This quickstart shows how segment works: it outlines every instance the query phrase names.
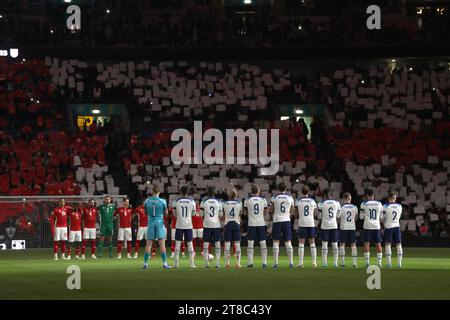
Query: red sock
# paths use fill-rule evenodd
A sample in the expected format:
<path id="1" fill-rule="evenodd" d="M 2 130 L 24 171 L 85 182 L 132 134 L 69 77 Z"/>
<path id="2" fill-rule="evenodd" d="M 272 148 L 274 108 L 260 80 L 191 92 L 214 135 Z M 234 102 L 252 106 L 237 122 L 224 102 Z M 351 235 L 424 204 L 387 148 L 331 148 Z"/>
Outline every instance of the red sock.
<path id="1" fill-rule="evenodd" d="M 236 247 L 234 241 L 233 244 L 233 254 L 236 254 Z"/>
<path id="2" fill-rule="evenodd" d="M 136 240 L 135 245 L 135 253 L 138 253 L 140 248 L 140 240 Z"/>
<path id="3" fill-rule="evenodd" d="M 71 245 L 69 242 L 69 245 L 67 249 L 67 255 L 70 256 L 71 254 Z"/>
<path id="4" fill-rule="evenodd" d="M 181 244 L 181 249 L 182 253 L 185 253 L 185 244 L 183 240 Z"/>
<path id="5" fill-rule="evenodd" d="M 177 242 L 173 241 L 172 240 L 171 247 L 171 252 L 174 253 L 175 249 L 175 243 Z"/>
<path id="6" fill-rule="evenodd" d="M 58 241 L 54 241 L 54 247 L 53 245 L 54 250 L 54 254 L 57 254 L 58 252 Z"/>
<path id="7" fill-rule="evenodd" d="M 117 245 L 117 248 L 118 254 L 121 254 L 122 248 L 122 241 L 119 241 Z"/>
<path id="8" fill-rule="evenodd" d="M 208 253 L 211 253 L 212 244 L 210 243 L 209 242 L 208 249 Z"/>
<path id="9" fill-rule="evenodd" d="M 201 252 L 203 249 L 204 245 L 204 241 L 201 239 L 199 239 L 200 245 L 199 245 Z"/>
<path id="10" fill-rule="evenodd" d="M 66 243 L 65 241 L 61 241 L 61 250 L 62 254 L 65 254 L 66 248 Z"/>
<path id="11" fill-rule="evenodd" d="M 85 239 L 83 239 L 82 244 L 82 249 L 81 247 L 82 251 L 83 256 L 85 253 L 87 242 Z"/>
<path id="12" fill-rule="evenodd" d="M 79 241 L 76 246 L 76 256 L 78 256 L 80 252 L 80 248 Z"/>
<path id="13" fill-rule="evenodd" d="M 130 254 L 131 252 L 131 241 L 127 241 L 127 253 Z"/>
<path id="14" fill-rule="evenodd" d="M 96 240 L 91 240 L 91 248 L 92 254 L 95 254 L 96 248 Z"/>

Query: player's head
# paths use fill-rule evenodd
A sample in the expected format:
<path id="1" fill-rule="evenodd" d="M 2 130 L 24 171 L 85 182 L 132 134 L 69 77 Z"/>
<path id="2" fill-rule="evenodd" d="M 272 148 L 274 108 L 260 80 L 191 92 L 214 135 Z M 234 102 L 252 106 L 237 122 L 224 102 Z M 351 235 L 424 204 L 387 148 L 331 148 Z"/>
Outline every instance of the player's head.
<path id="1" fill-rule="evenodd" d="M 328 189 L 324 189 L 323 192 L 324 199 L 331 199 L 332 195 L 330 190 Z"/>
<path id="2" fill-rule="evenodd" d="M 208 197 L 214 197 L 215 191 L 215 187 L 213 186 L 208 186 L 207 188 L 207 192 L 206 192 Z"/>
<path id="3" fill-rule="evenodd" d="M 65 199 L 60 199 L 58 202 L 59 206 L 62 207 L 65 205 Z"/>
<path id="4" fill-rule="evenodd" d="M 104 198 L 104 204 L 110 204 L 111 202 L 111 197 L 108 195 L 107 194 Z"/>
<path id="5" fill-rule="evenodd" d="M 88 205 L 91 207 L 95 206 L 95 202 L 94 199 L 89 199 L 88 201 Z"/>
<path id="6" fill-rule="evenodd" d="M 159 186 L 155 185 L 153 185 L 151 193 L 154 196 L 158 196 L 160 194 L 160 190 Z"/>
<path id="7" fill-rule="evenodd" d="M 302 196 L 308 196 L 309 192 L 309 190 L 308 186 L 304 185 L 306 186 L 304 186 L 301 188 L 301 192 Z"/>
<path id="8" fill-rule="evenodd" d="M 260 191 L 260 189 L 258 185 L 256 184 L 252 184 L 251 187 L 251 191 L 252 195 L 259 195 Z"/>
<path id="9" fill-rule="evenodd" d="M 389 202 L 396 202 L 397 196 L 397 194 L 395 192 L 391 191 L 390 193 L 389 191 L 388 198 Z"/>
<path id="10" fill-rule="evenodd" d="M 229 194 L 229 198 L 232 200 L 236 199 L 238 194 L 237 195 L 237 191 L 234 189 L 233 188 Z"/>
<path id="11" fill-rule="evenodd" d="M 280 192 L 285 192 L 287 188 L 285 183 L 282 182 L 278 184 L 278 188 Z"/>
<path id="12" fill-rule="evenodd" d="M 187 186 L 183 185 L 185 186 L 181 186 L 180 189 L 180 194 L 183 196 L 187 196 L 188 192 L 188 190 L 189 190 Z"/>
<path id="13" fill-rule="evenodd" d="M 366 191 L 366 195 L 368 200 L 374 200 L 374 196 L 375 192 L 374 192 L 373 188 L 367 188 Z"/>
<path id="14" fill-rule="evenodd" d="M 346 191 L 343 195 L 343 198 L 344 202 L 349 203 L 350 203 L 352 198 L 351 199 L 351 194 L 347 192 Z"/>
<path id="15" fill-rule="evenodd" d="M 124 207 L 126 208 L 130 206 L 130 202 L 129 198 L 125 198 L 123 201 Z"/>

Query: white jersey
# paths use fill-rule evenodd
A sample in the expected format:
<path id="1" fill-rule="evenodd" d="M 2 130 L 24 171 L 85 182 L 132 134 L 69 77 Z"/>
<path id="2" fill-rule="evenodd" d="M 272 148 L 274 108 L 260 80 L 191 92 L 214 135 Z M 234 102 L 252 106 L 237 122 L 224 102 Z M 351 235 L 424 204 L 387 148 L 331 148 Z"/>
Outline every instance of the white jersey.
<path id="1" fill-rule="evenodd" d="M 222 211 L 222 203 L 220 200 L 213 198 L 206 198 L 201 202 L 200 207 L 201 208 L 203 212 L 204 218 L 203 224 L 204 228 L 219 228 L 221 227 L 220 216 L 222 216 L 223 212 Z"/>
<path id="2" fill-rule="evenodd" d="M 399 221 L 401 217 L 402 212 L 402 208 L 401 204 L 395 203 L 388 203 L 383 206 L 384 226 L 386 228 L 391 228 L 398 227 L 400 226 Z"/>
<path id="3" fill-rule="evenodd" d="M 282 193 L 272 197 L 271 202 L 272 203 L 274 207 L 274 211 L 273 222 L 275 223 L 280 222 L 291 221 L 290 214 L 290 210 L 294 203 L 293 197 L 289 195 L 284 193 Z"/>
<path id="4" fill-rule="evenodd" d="M 325 230 L 334 229 L 338 229 L 337 220 L 340 216 L 341 211 L 341 207 L 339 202 L 335 200 L 326 200 L 318 205 L 319 218 L 321 219 L 321 229 Z"/>
<path id="5" fill-rule="evenodd" d="M 317 204 L 315 200 L 311 198 L 307 197 L 302 197 L 304 198 L 299 198 L 296 203 L 296 206 L 298 210 L 299 220 L 299 227 L 315 227 L 314 216 L 315 212 L 317 209 Z"/>
<path id="6" fill-rule="evenodd" d="M 246 199 L 244 201 L 244 207 L 247 208 L 248 214 L 248 226 L 252 227 L 265 226 L 264 211 L 265 208 L 267 208 L 267 203 L 266 199 L 263 198 L 258 196 L 253 196 Z"/>
<path id="7" fill-rule="evenodd" d="M 350 203 L 347 203 L 341 206 L 340 225 L 340 230 L 356 230 L 356 221 L 358 213 L 358 207 Z"/>
<path id="8" fill-rule="evenodd" d="M 192 215 L 196 214 L 196 205 L 194 199 L 184 198 L 180 198 L 175 200 L 173 204 L 174 214 L 176 217 L 176 229 L 193 229 L 192 220 Z"/>
<path id="9" fill-rule="evenodd" d="M 363 228 L 369 230 L 380 230 L 380 222 L 382 214 L 383 208 L 382 204 L 379 201 L 371 200 L 362 203 L 360 207 L 360 219 L 364 219 L 364 223 Z"/>
<path id="10" fill-rule="evenodd" d="M 242 205 L 240 201 L 236 200 L 230 200 L 223 203 L 223 209 L 225 217 L 225 221 L 224 224 L 226 225 L 228 222 L 233 221 L 239 224 L 240 224 L 240 216 L 242 208 Z"/>

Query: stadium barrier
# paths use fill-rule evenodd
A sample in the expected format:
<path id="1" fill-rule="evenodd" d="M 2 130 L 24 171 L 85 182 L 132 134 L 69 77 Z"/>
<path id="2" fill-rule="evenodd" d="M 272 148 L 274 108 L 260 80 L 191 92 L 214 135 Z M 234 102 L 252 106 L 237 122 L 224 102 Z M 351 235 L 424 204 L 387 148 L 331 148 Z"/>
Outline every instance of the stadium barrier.
<path id="1" fill-rule="evenodd" d="M 85 206 L 89 199 L 93 199 L 98 207 L 103 201 L 104 196 L 90 196 L 0 196 L 0 249 L 43 248 L 48 248 L 52 247 L 53 239 L 51 230 L 50 219 L 53 209 L 57 206 L 60 199 L 64 199 L 67 206 L 78 208 Z M 122 195 L 111 195 L 113 203 L 117 203 L 119 207 L 121 204 L 121 200 L 128 196 Z M 117 235 L 117 229 L 114 233 Z"/>

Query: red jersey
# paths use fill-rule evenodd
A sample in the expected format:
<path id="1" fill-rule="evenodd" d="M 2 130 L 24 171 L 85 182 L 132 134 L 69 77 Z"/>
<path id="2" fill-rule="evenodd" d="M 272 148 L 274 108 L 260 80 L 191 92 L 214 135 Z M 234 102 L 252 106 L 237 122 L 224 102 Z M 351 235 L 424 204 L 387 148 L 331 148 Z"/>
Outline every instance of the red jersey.
<path id="1" fill-rule="evenodd" d="M 145 209 L 143 205 L 139 205 L 135 210 L 135 212 L 138 216 L 139 222 L 139 227 L 147 227 L 148 225 L 148 217 L 146 213 L 145 214 Z"/>
<path id="2" fill-rule="evenodd" d="M 193 229 L 203 229 L 203 218 L 200 216 L 192 216 L 192 219 Z"/>
<path id="3" fill-rule="evenodd" d="M 68 206 L 63 206 L 65 207 L 56 207 L 53 211 L 51 217 L 53 225 L 54 227 L 54 223 L 56 220 L 56 227 L 67 227 L 67 217 L 73 209 L 72 208 Z"/>
<path id="4" fill-rule="evenodd" d="M 114 215 L 118 215 L 119 217 L 119 227 L 122 228 L 131 228 L 131 220 L 133 212 L 133 209 L 131 208 L 120 207 L 115 211 Z"/>
<path id="5" fill-rule="evenodd" d="M 70 231 L 81 231 L 82 213 L 78 211 L 74 211 L 70 213 Z"/>
<path id="6" fill-rule="evenodd" d="M 83 215 L 83 222 L 84 228 L 96 228 L 97 212 L 98 214 L 97 208 L 95 207 L 88 207 L 82 209 Z"/>

